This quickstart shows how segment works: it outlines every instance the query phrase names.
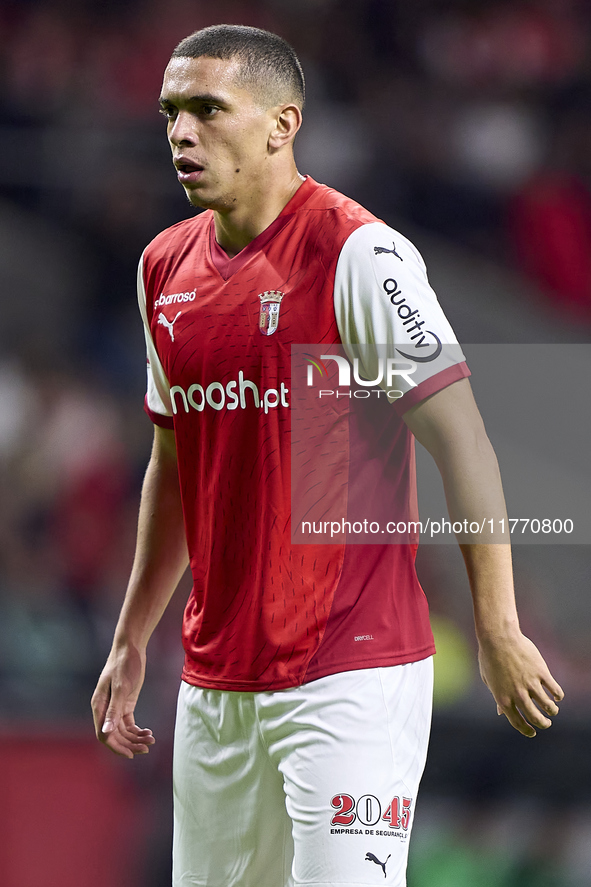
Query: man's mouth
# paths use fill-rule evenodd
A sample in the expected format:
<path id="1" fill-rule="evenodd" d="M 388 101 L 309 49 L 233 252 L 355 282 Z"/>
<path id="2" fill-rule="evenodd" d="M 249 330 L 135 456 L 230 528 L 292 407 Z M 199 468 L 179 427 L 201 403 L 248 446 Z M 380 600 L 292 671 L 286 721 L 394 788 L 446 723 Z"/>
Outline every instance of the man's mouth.
<path id="1" fill-rule="evenodd" d="M 179 157 L 174 160 L 174 164 L 177 171 L 177 177 L 181 183 L 190 183 L 198 180 L 204 169 L 203 165 L 183 157 Z"/>

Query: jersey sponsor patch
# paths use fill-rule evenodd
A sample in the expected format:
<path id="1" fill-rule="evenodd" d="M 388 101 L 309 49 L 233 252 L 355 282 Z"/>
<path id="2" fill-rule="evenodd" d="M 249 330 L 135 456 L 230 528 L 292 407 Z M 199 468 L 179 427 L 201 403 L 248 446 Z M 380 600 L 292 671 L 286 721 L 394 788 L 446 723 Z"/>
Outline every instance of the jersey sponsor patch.
<path id="1" fill-rule="evenodd" d="M 238 380 L 231 380 L 225 384 L 215 381 L 205 385 L 194 383 L 185 390 L 182 386 L 176 385 L 171 387 L 169 392 L 173 415 L 179 413 L 179 402 L 186 414 L 192 409 L 201 412 L 208 406 L 217 411 L 228 410 L 245 409 L 250 406 L 263 409 L 265 416 L 272 409 L 278 407 L 289 408 L 287 397 L 289 390 L 282 381 L 279 389 L 274 388 L 262 389 L 255 383 L 245 378 L 243 370 L 238 372 Z"/>
<path id="2" fill-rule="evenodd" d="M 162 292 L 158 298 L 154 302 L 154 308 L 166 305 L 190 302 L 195 301 L 196 295 L 196 288 L 195 290 L 176 293 L 167 295 Z"/>

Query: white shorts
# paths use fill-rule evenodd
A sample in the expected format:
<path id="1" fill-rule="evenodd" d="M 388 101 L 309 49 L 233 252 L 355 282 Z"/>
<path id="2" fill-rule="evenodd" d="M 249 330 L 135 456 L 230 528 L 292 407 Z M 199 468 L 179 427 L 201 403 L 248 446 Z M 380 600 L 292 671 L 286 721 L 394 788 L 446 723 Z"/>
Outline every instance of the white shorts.
<path id="1" fill-rule="evenodd" d="M 179 887 L 337 887 L 341 885 L 403 887 L 411 828 L 419 783 L 424 768 L 431 717 L 432 658 L 415 663 L 345 672 L 282 691 L 250 693 L 202 689 L 183 683 L 179 694 L 174 755 L 174 814 L 173 886 Z"/>

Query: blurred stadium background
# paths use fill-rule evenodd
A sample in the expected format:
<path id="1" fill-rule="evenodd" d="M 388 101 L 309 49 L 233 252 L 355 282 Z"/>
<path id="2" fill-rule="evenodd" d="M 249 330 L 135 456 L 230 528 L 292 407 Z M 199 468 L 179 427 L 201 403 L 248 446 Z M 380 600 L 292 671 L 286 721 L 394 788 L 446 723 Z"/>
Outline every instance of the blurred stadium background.
<path id="1" fill-rule="evenodd" d="M 179 592 L 152 642 L 139 720 L 155 729 L 159 744 L 147 758 L 129 762 L 113 758 L 94 742 L 88 701 L 108 648 L 132 556 L 138 495 L 151 441 L 151 425 L 143 413 L 144 351 L 133 286 L 138 255 L 153 235 L 191 212 L 173 174 L 156 102 L 163 68 L 176 41 L 199 27 L 223 21 L 256 25 L 276 31 L 294 44 L 306 69 L 309 93 L 305 127 L 296 145 L 300 169 L 352 196 L 415 240 L 427 260 L 433 285 L 463 342 L 591 342 L 591 5 L 584 0 L 296 0 L 134 0 L 4 0 L 0 4 L 0 299 L 0 883 L 5 887 L 137 887 L 169 885 L 171 728 L 181 659 L 179 625 L 187 587 Z M 591 554 L 585 546 L 519 546 L 516 567 L 523 628 L 540 644 L 568 695 L 557 725 L 532 743 L 510 731 L 478 680 L 467 587 L 458 552 L 450 546 L 424 546 L 419 565 L 433 612 L 438 642 L 436 707 L 431 752 L 417 813 L 409 887 L 583 887 L 591 884 Z"/>

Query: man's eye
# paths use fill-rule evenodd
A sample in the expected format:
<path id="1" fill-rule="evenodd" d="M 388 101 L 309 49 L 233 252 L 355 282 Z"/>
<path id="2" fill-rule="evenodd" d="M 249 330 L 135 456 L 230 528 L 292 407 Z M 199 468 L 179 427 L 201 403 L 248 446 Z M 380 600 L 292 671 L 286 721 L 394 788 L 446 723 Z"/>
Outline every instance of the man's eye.
<path id="1" fill-rule="evenodd" d="M 201 114 L 206 117 L 211 117 L 215 115 L 219 109 L 215 106 L 211 105 L 201 105 Z"/>
<path id="2" fill-rule="evenodd" d="M 170 107 L 160 107 L 159 113 L 161 114 L 168 120 L 174 119 L 176 112 L 174 108 Z"/>

